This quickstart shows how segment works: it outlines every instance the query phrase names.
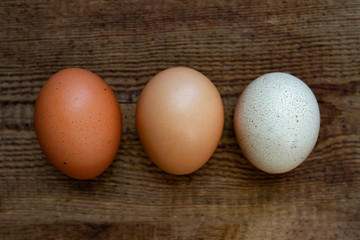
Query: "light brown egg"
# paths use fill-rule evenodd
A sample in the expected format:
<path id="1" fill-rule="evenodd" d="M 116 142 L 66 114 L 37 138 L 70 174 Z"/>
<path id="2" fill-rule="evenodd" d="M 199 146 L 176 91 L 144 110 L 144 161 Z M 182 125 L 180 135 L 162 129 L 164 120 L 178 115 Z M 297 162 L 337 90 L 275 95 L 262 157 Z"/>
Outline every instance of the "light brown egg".
<path id="1" fill-rule="evenodd" d="M 201 73 L 192 69 L 181 67 L 166 69 L 158 74 L 149 81 L 143 90 L 137 103 L 136 114 L 136 124 L 139 137 L 146 152 L 152 161 L 160 168 L 166 172 L 179 175 L 192 173 L 205 164 L 215 151 L 221 137 L 224 124 L 224 113 L 222 101 L 219 92 L 213 83 Z"/>
<path id="2" fill-rule="evenodd" d="M 104 171 L 111 163 L 116 154 L 120 144 L 122 124 L 122 120 L 120 108 L 117 100 L 114 94 L 108 85 L 97 75 L 84 69 L 70 68 L 61 71 L 52 76 L 45 84 L 41 90 L 37 99 L 35 107 L 34 122 L 36 132 L 39 143 L 43 151 L 52 164 L 58 169 L 69 176 L 78 179 L 88 179 L 96 177 Z"/>

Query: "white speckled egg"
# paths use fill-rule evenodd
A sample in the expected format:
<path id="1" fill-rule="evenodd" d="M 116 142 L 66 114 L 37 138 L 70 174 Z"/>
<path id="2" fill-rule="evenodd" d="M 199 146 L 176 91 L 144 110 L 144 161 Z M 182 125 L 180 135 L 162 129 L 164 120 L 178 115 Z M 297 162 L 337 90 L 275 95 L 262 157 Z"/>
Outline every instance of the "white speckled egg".
<path id="1" fill-rule="evenodd" d="M 248 85 L 241 95 L 237 103 L 234 114 L 234 126 L 236 137 L 242 151 L 248 160 L 255 166 L 261 170 L 270 173 L 283 173 L 291 170 L 297 167 L 308 157 L 315 145 L 318 137 L 320 126 L 320 115 L 318 103 L 311 89 L 303 82 L 299 79 L 287 73 L 270 73 L 259 77 Z"/>

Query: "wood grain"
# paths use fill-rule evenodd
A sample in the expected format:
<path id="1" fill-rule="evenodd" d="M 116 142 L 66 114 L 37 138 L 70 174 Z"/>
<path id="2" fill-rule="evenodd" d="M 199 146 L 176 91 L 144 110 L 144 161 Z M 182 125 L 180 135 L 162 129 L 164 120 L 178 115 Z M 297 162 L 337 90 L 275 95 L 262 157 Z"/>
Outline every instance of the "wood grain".
<path id="1" fill-rule="evenodd" d="M 360 0 L 332 1 L 319 0 L 311 1 L 202 1 L 108 1 L 98 0 L 82 1 L 38 0 L 34 1 L 2 0 L 0 6 L 0 239 L 360 239 Z M 94 72 L 103 78 L 115 92 L 123 112 L 124 122 L 122 143 L 113 164 L 100 176 L 90 181 L 79 181 L 68 178 L 59 172 L 46 160 L 37 142 L 33 124 L 34 103 L 43 84 L 52 74 L 66 67 L 82 67 Z M 137 136 L 134 117 L 137 98 L 144 86 L 155 73 L 172 66 L 188 66 L 202 72 L 214 82 L 221 94 L 225 110 L 225 128 L 219 147 L 207 164 L 195 173 L 185 176 L 174 176 L 164 173 L 151 163 L 144 152 Z M 233 111 L 238 97 L 247 84 L 260 75 L 275 71 L 288 72 L 302 79 L 311 87 L 318 100 L 321 113 L 321 128 L 318 142 L 310 156 L 301 166 L 286 174 L 270 175 L 257 170 L 244 157 L 235 139 L 232 125 Z"/>

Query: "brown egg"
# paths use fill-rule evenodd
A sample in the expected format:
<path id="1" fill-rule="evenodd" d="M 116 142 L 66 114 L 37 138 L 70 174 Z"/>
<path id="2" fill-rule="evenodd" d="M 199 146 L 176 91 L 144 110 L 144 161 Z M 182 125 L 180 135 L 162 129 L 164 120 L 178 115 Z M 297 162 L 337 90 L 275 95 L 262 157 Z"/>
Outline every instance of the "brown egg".
<path id="1" fill-rule="evenodd" d="M 35 129 L 39 143 L 43 151 L 52 164 L 58 169 L 69 176 L 78 179 L 88 179 L 96 177 L 104 171 L 111 163 L 117 152 L 121 140 L 122 118 L 120 108 L 117 100 L 114 94 L 108 85 L 99 77 L 95 74 L 84 69 L 70 68 L 61 71 L 52 76 L 42 88 L 36 101 L 34 119 Z"/>
<path id="2" fill-rule="evenodd" d="M 136 114 L 136 124 L 139 137 L 146 152 L 152 161 L 160 168 L 166 172 L 179 175 L 192 173 L 205 164 L 215 151 L 221 137 L 224 124 L 224 113 L 222 101 L 219 92 L 213 83 L 201 73 L 192 69 L 181 67 L 166 69 L 158 74 L 149 81 L 143 90 L 137 103 Z"/>

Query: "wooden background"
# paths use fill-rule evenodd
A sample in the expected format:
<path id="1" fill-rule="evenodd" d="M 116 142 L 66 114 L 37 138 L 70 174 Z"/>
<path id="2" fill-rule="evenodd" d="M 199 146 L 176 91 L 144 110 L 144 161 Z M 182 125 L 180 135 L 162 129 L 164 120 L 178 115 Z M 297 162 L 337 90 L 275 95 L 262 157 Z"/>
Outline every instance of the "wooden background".
<path id="1" fill-rule="evenodd" d="M 39 0 L 34 1 L 0 0 L 0 239 L 257 239 L 360 239 L 360 0 L 332 1 L 278 1 L 274 0 L 220 1 L 173 1 Z M 101 176 L 89 181 L 73 180 L 60 173 L 47 161 L 38 144 L 33 125 L 33 113 L 36 97 L 45 81 L 56 72 L 67 67 L 83 67 L 101 76 L 113 89 L 122 108 L 124 123 L 122 143 L 113 164 Z M 179 65 L 194 68 L 209 77 L 221 93 L 225 109 L 225 128 L 219 147 L 206 165 L 195 173 L 185 176 L 173 176 L 161 171 L 147 158 L 137 137 L 134 116 L 137 99 L 143 87 L 154 74 L 166 68 Z M 321 129 L 318 142 L 309 158 L 295 170 L 281 175 L 269 175 L 254 168 L 244 157 L 235 140 L 232 124 L 233 112 L 238 97 L 247 84 L 260 75 L 275 71 L 288 72 L 300 78 L 310 86 L 319 101 L 321 116 Z"/>

